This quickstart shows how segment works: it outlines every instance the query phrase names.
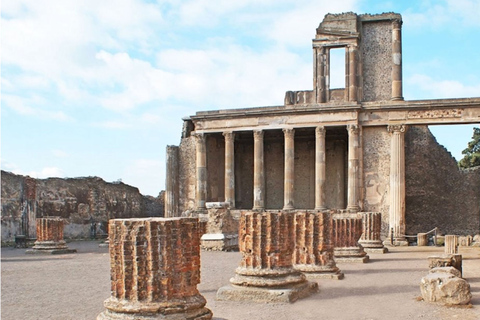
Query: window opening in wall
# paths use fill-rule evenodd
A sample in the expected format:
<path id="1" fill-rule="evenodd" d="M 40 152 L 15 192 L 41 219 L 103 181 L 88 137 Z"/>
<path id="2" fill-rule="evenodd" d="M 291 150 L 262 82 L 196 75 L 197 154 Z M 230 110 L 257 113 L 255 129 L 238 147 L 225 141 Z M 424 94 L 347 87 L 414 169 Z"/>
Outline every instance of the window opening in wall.
<path id="1" fill-rule="evenodd" d="M 345 48 L 331 48 L 330 51 L 330 89 L 336 89 L 345 88 L 345 77 L 346 73 L 345 66 Z"/>

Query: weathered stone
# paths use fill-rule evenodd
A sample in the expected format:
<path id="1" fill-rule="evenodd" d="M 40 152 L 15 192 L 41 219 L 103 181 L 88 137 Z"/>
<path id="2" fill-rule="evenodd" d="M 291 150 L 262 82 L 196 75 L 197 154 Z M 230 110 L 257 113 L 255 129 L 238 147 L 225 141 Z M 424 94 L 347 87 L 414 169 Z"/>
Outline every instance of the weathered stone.
<path id="1" fill-rule="evenodd" d="M 239 248 L 242 255 L 242 259 L 234 277 L 230 280 L 231 285 L 220 288 L 217 292 L 217 300 L 230 300 L 264 302 L 293 302 L 300 298 L 305 297 L 317 291 L 318 287 L 317 283 L 308 282 L 303 274 L 292 267 L 292 259 L 295 246 L 294 235 L 294 215 L 289 212 L 254 212 L 242 212 L 239 230 Z"/>
<path id="2" fill-rule="evenodd" d="M 457 269 L 453 267 L 435 267 L 431 269 L 430 268 L 429 273 L 448 273 L 453 275 L 457 277 L 461 277 L 462 276 L 460 271 Z"/>
<path id="3" fill-rule="evenodd" d="M 333 220 L 333 224 L 332 228 L 333 232 L 334 257 L 336 262 L 359 262 L 364 263 L 369 261 L 369 257 L 366 253 L 363 248 L 358 242 L 363 232 L 362 223 L 362 216 L 354 213 L 336 213 L 332 215 Z"/>
<path id="4" fill-rule="evenodd" d="M 64 221 L 61 217 L 49 217 L 47 218 L 36 218 L 37 234 L 37 239 L 32 249 L 26 250 L 26 254 L 35 254 L 39 253 L 44 254 L 58 254 L 75 253 L 77 249 L 69 249 L 63 237 Z"/>
<path id="5" fill-rule="evenodd" d="M 471 246 L 478 247 L 480 247 L 480 234 L 478 234 L 474 236 L 473 239 Z"/>
<path id="6" fill-rule="evenodd" d="M 294 232 L 295 236 L 295 248 L 293 256 L 293 267 L 302 272 L 309 278 L 316 278 L 343 279 L 344 275 L 336 265 L 333 254 L 332 231 L 332 222 L 331 215 L 327 212 L 295 212 Z"/>
<path id="7" fill-rule="evenodd" d="M 458 245 L 463 247 L 470 246 L 472 242 L 472 236 L 468 235 L 466 236 L 459 236 L 458 239 Z"/>
<path id="8" fill-rule="evenodd" d="M 365 252 L 370 253 L 385 253 L 389 251 L 384 245 L 381 239 L 381 212 L 361 212 L 362 218 L 362 235 L 358 243 L 363 247 Z"/>
<path id="9" fill-rule="evenodd" d="M 175 320 L 180 319 L 205 320 L 213 318 L 211 311 L 205 307 L 206 301 L 196 288 L 200 280 L 200 226 L 197 218 L 147 218 L 145 219 L 112 219 L 109 223 L 111 278 L 111 297 L 104 302 L 106 310 L 97 316 L 98 320 L 133 319 L 166 319 Z"/>
<path id="10" fill-rule="evenodd" d="M 458 254 L 451 255 L 443 254 L 445 255 L 438 256 L 434 256 L 428 257 L 429 265 L 429 269 L 431 269 L 439 267 L 453 267 L 458 270 L 462 276 L 462 255 Z"/>
<path id="11" fill-rule="evenodd" d="M 224 206 L 211 206 L 207 202 L 207 210 L 208 214 L 207 218 L 205 234 L 202 235 L 201 240 L 201 248 L 207 250 L 219 251 L 226 250 L 238 250 L 238 220 L 234 219 L 229 209 Z"/>
<path id="12" fill-rule="evenodd" d="M 445 253 L 448 254 L 457 254 L 458 252 L 458 236 L 454 235 L 446 235 L 445 238 Z"/>
<path id="13" fill-rule="evenodd" d="M 470 290 L 470 286 L 466 280 L 460 278 L 449 272 L 433 272 L 435 273 L 430 273 L 421 280 L 420 288 L 424 301 L 433 302 L 450 305 L 464 305 L 470 303 L 472 296 Z"/>
<path id="14" fill-rule="evenodd" d="M 427 246 L 428 244 L 428 235 L 425 233 L 418 233 L 417 236 L 417 246 Z"/>

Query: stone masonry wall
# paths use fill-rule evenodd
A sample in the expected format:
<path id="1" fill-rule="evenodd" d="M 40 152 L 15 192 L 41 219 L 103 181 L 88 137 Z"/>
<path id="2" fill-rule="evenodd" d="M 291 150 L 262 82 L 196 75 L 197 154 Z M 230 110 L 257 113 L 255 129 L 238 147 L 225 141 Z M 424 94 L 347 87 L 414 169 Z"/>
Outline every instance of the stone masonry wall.
<path id="1" fill-rule="evenodd" d="M 179 214 L 187 210 L 193 210 L 195 207 L 195 189 L 196 167 L 195 141 L 193 136 L 182 138 L 179 148 Z"/>
<path id="2" fill-rule="evenodd" d="M 64 234 L 66 238 L 77 238 L 90 237 L 90 221 L 92 217 L 97 224 L 97 233 L 107 233 L 107 221 L 112 218 L 123 218 L 157 216 L 163 216 L 163 197 L 155 198 L 141 195 L 137 188 L 121 183 L 108 183 L 97 177 L 60 179 L 61 178 L 35 179 L 3 171 L 1 172 L 2 200 L 1 223 L 1 241 L 12 241 L 15 234 L 26 234 L 30 237 L 36 237 L 35 219 L 48 216 L 58 216 L 66 219 Z M 27 229 L 22 230 L 22 216 L 23 218 L 23 226 L 28 225 Z"/>
<path id="3" fill-rule="evenodd" d="M 437 143 L 427 126 L 415 126 L 408 129 L 405 136 L 406 158 L 406 229 L 408 234 L 415 234 L 428 231 L 437 226 L 443 234 L 471 235 L 479 233 L 480 229 L 480 167 L 467 170 L 458 169 L 456 161 L 446 149 Z"/>
<path id="4" fill-rule="evenodd" d="M 391 77 L 392 69 L 392 24 L 389 20 L 384 22 L 373 22 L 363 23 L 362 43 L 363 75 L 363 101 L 367 101 L 390 100 L 391 96 L 392 81 Z"/>

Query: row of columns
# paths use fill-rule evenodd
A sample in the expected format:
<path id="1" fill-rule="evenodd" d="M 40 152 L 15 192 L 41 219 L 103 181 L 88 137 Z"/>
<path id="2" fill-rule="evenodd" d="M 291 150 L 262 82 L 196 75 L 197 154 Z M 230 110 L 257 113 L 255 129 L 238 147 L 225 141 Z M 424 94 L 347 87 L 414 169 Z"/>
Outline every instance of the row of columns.
<path id="1" fill-rule="evenodd" d="M 349 139 L 348 164 L 348 203 L 347 210 L 356 211 L 360 210 L 359 201 L 359 145 L 359 125 L 348 125 Z M 315 131 L 316 146 L 315 155 L 315 209 L 321 210 L 326 208 L 325 190 L 326 174 L 326 128 L 320 125 Z M 264 130 L 259 130 L 253 131 L 254 139 L 254 153 L 253 210 L 259 210 L 265 209 L 265 175 L 264 152 Z M 295 129 L 291 128 L 283 129 L 285 141 L 284 178 L 284 210 L 294 210 L 294 183 L 295 175 L 294 168 L 295 164 L 294 159 L 295 148 L 294 143 Z M 206 205 L 207 177 L 206 159 L 207 157 L 205 136 L 202 132 L 195 134 L 196 140 L 196 209 L 205 209 Z M 231 208 L 235 208 L 235 197 L 234 132 L 223 132 L 225 139 L 225 202 L 229 203 Z"/>

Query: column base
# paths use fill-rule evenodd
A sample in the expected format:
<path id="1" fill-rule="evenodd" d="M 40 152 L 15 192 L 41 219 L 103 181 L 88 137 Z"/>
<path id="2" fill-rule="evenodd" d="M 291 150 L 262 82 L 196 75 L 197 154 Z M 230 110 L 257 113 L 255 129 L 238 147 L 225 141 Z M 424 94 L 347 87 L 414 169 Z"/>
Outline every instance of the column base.
<path id="1" fill-rule="evenodd" d="M 152 320 L 156 319 L 169 320 L 181 320 L 185 319 L 192 320 L 208 320 L 212 319 L 212 311 L 205 307 L 206 301 L 202 295 L 198 294 L 189 297 L 164 301 L 154 302 L 145 302 L 122 300 L 117 299 L 113 297 L 108 298 L 104 303 L 106 310 L 97 316 L 97 320 Z"/>
<path id="2" fill-rule="evenodd" d="M 387 239 L 382 243 L 386 246 L 407 246 L 409 245 L 407 240 L 403 239 L 395 239 L 394 238 L 393 245 L 388 238 L 388 241 Z"/>
<path id="3" fill-rule="evenodd" d="M 381 240 L 359 240 L 358 242 L 363 248 L 365 252 L 370 253 L 377 253 L 381 254 L 389 252 L 388 251 L 388 249 L 384 247 L 384 245 Z"/>
<path id="4" fill-rule="evenodd" d="M 34 246 L 30 249 L 26 250 L 25 254 L 64 254 L 75 253 L 78 251 L 75 249 L 69 249 L 64 240 L 60 241 L 36 241 Z"/>
<path id="5" fill-rule="evenodd" d="M 35 249 L 29 249 L 24 252 L 27 254 L 66 254 L 75 253 L 78 251 L 75 249 L 70 249 L 66 248 L 68 249 L 49 249 L 45 250 Z"/>
<path id="6" fill-rule="evenodd" d="M 305 275 L 307 279 L 325 279 L 340 280 L 344 279 L 344 275 L 340 270 L 333 272 L 304 272 L 304 276 Z"/>
<path id="7" fill-rule="evenodd" d="M 344 278 L 344 274 L 340 270 L 338 267 L 336 267 L 335 261 L 332 261 L 331 265 L 322 265 L 324 266 L 319 265 L 299 264 L 294 265 L 294 269 L 300 271 L 305 275 L 307 279 L 331 279 L 340 280 Z"/>
<path id="8" fill-rule="evenodd" d="M 364 250 L 366 253 L 375 254 L 384 254 L 389 252 L 387 248 L 385 247 L 381 247 L 383 248 L 364 248 Z"/>
<path id="9" fill-rule="evenodd" d="M 363 249 L 362 247 L 347 247 L 343 248 L 334 248 L 334 260 L 337 262 L 352 262 L 365 263 L 369 261 L 369 257 Z"/>
<path id="10" fill-rule="evenodd" d="M 276 287 L 257 287 L 230 285 L 222 287 L 217 291 L 216 300 L 223 301 L 251 301 L 265 303 L 265 302 L 286 303 L 292 303 L 299 299 L 304 298 L 314 293 L 318 292 L 318 283 L 305 281 L 304 282 L 292 285 Z"/>
<path id="11" fill-rule="evenodd" d="M 238 234 L 226 234 L 221 233 L 217 234 L 206 234 L 202 235 L 200 245 L 202 250 L 215 251 L 234 251 L 238 250 Z"/>

